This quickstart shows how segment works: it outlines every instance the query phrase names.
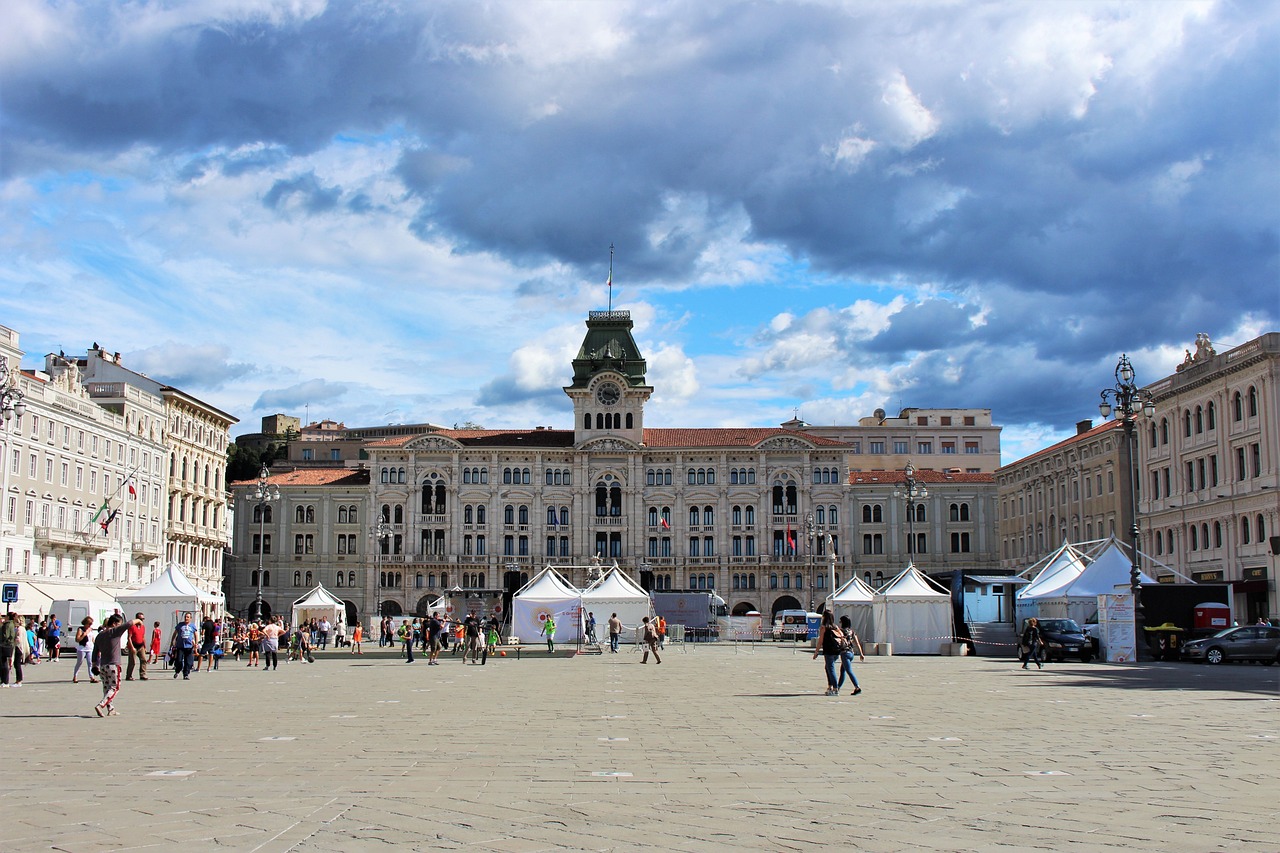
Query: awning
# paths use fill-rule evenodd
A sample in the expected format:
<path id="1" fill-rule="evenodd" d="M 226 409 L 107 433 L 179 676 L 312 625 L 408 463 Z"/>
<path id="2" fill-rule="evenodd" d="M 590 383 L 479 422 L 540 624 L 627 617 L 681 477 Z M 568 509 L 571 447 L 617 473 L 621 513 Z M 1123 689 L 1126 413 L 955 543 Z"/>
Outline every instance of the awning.
<path id="1" fill-rule="evenodd" d="M 122 588 L 118 590 L 83 584 L 64 584 L 43 580 L 38 583 L 28 584 L 52 600 L 66 600 L 70 599 L 100 602 L 114 602 L 120 593 L 128 591 Z"/>
<path id="2" fill-rule="evenodd" d="M 38 589 L 32 583 L 17 581 L 18 591 L 18 601 L 2 605 L 6 612 L 12 612 L 19 615 L 30 616 L 47 613 L 53 600 Z"/>

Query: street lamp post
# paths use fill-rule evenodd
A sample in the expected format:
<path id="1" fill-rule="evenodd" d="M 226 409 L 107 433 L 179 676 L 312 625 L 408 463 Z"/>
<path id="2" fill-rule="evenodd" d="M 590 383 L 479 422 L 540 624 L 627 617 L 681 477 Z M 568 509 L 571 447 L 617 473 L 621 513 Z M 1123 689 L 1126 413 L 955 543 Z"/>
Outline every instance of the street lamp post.
<path id="1" fill-rule="evenodd" d="M 383 546 L 391 534 L 390 526 L 380 514 L 376 523 L 371 530 L 374 537 L 375 569 L 374 581 L 375 585 L 375 617 L 379 620 L 380 644 L 381 647 L 381 622 L 382 618 L 380 593 L 383 580 L 381 573 L 381 558 Z"/>
<path id="2" fill-rule="evenodd" d="M 809 585 L 809 603 L 808 612 L 814 612 L 816 605 L 813 588 L 814 572 L 814 551 L 816 543 L 816 527 L 814 513 L 808 510 L 805 516 L 804 523 L 807 546 L 807 581 Z"/>
<path id="3" fill-rule="evenodd" d="M 16 369 L 11 371 L 6 357 L 0 355 L 0 447 L 8 454 L 6 437 L 9 422 L 16 417 L 20 419 L 26 411 L 25 395 L 18 386 Z M 8 474 L 10 466 L 3 463 L 3 493 L 8 494 Z"/>
<path id="4" fill-rule="evenodd" d="M 252 487 L 247 496 L 255 510 L 259 523 L 259 534 L 258 547 L 259 563 L 257 576 L 256 595 L 252 613 L 248 614 L 251 620 L 261 619 L 263 612 L 263 594 L 265 539 L 265 518 L 269 504 L 282 498 L 279 487 L 268 483 L 270 473 L 268 467 L 263 463 L 256 486 Z"/>
<path id="5" fill-rule="evenodd" d="M 928 495 L 927 489 L 922 482 L 916 479 L 914 467 L 909 461 L 903 470 L 904 477 L 893 493 L 894 497 L 902 499 L 906 503 L 909 533 L 907 550 L 909 557 L 909 564 L 914 564 L 914 556 L 916 552 L 914 536 L 914 522 L 916 502 L 925 499 Z"/>
<path id="6" fill-rule="evenodd" d="M 1134 601 L 1135 643 L 1135 660 L 1139 656 L 1144 625 L 1144 613 L 1141 597 L 1139 542 L 1135 473 L 1134 444 L 1136 430 L 1135 423 L 1138 416 L 1153 417 L 1155 408 L 1153 395 L 1136 384 L 1134 370 L 1126 354 L 1122 354 L 1115 370 L 1116 385 L 1100 392 L 1099 412 L 1104 420 L 1113 416 L 1122 422 L 1125 441 L 1125 459 L 1129 489 L 1129 506 L 1131 517 L 1131 553 L 1130 586 Z"/>

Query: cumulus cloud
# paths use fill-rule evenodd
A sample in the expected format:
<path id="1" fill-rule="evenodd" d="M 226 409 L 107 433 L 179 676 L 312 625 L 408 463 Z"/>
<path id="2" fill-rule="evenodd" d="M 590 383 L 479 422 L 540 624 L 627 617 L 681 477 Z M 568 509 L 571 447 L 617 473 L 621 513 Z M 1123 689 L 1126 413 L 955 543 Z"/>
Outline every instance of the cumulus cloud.
<path id="1" fill-rule="evenodd" d="M 226 346 L 201 344 L 184 344 L 172 341 L 127 353 L 124 360 L 127 367 L 163 383 L 182 388 L 219 389 L 231 382 L 241 380 L 257 372 L 252 364 L 232 360 L 230 351 Z"/>
<path id="2" fill-rule="evenodd" d="M 102 339 L 96 323 L 111 315 L 126 345 L 142 353 L 156 340 L 215 341 L 190 365 L 179 352 L 155 354 L 230 408 L 308 385 L 326 405 L 372 417 L 379 410 L 351 400 L 369 372 L 371 393 L 397 396 L 408 383 L 424 390 L 395 400 L 406 419 L 431 420 L 439 410 L 487 423 L 564 418 L 563 384 L 586 310 L 603 307 L 610 245 L 617 246 L 615 283 L 651 344 L 656 414 L 705 420 L 755 410 L 785 419 L 796 404 L 837 417 L 869 404 L 991 405 L 998 418 L 1071 423 L 1119 348 L 1163 358 L 1204 330 L 1227 337 L 1247 328 L 1275 328 L 1280 182 L 1274 170 L 1280 7 L 1209 2 L 1058 4 L 607 3 L 328 3 L 112 4 L 15 0 L 0 39 L 5 102 L 0 162 L 0 311 L 38 347 L 63 342 L 60 323 Z"/>

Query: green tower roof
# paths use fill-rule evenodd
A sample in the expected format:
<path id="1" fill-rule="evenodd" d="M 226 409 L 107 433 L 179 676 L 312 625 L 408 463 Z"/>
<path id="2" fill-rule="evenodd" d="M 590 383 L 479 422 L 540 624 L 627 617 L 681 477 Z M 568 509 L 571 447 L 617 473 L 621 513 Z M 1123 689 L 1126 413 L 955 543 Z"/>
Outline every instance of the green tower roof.
<path id="1" fill-rule="evenodd" d="M 646 361 L 642 358 L 631 332 L 633 325 L 628 310 L 609 311 L 591 311 L 586 322 L 588 330 L 578 353 L 573 362 L 573 380 L 571 388 L 584 388 L 593 376 L 604 370 L 613 370 L 623 374 L 632 387 L 645 386 Z"/>

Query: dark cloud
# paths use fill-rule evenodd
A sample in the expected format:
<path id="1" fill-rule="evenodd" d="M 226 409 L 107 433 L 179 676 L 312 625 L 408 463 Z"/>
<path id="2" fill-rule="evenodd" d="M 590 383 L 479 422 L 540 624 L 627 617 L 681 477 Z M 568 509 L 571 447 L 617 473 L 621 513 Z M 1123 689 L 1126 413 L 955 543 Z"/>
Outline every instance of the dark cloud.
<path id="1" fill-rule="evenodd" d="M 313 171 L 288 180 L 277 180 L 263 198 L 264 205 L 270 209 L 279 210 L 286 206 L 296 206 L 308 213 L 319 213 L 331 210 L 337 205 L 342 193 L 340 188 L 322 186 Z"/>
<path id="2" fill-rule="evenodd" d="M 499 409 L 509 408 L 513 405 L 528 403 L 548 403 L 558 408 L 563 408 L 564 394 L 560 387 L 528 388 L 521 385 L 511 376 L 501 376 L 485 384 L 479 389 L 475 402 L 477 406 Z"/>

